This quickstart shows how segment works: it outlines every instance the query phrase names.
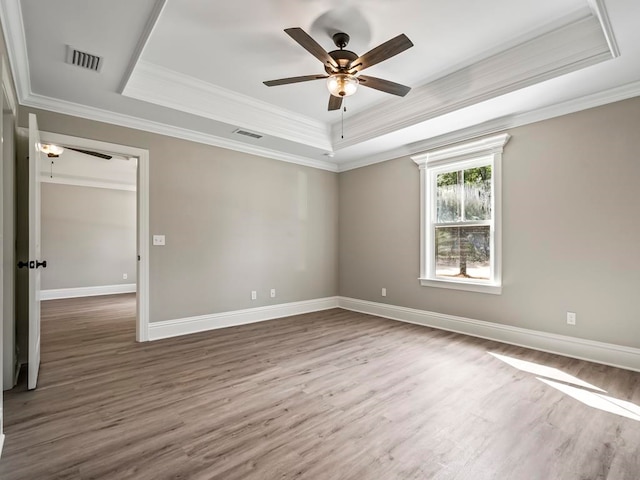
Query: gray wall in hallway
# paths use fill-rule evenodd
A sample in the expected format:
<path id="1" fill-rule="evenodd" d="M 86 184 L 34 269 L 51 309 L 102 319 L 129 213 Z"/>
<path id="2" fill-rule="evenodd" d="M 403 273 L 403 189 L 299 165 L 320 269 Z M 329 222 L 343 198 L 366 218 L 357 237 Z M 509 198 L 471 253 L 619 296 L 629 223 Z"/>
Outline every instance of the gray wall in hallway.
<path id="1" fill-rule="evenodd" d="M 41 239 L 42 257 L 48 261 L 48 267 L 42 271 L 41 286 L 43 290 L 52 289 L 101 286 L 136 283 L 136 193 L 132 191 L 48 183 L 41 183 Z M 128 279 L 122 279 L 125 272 Z"/>

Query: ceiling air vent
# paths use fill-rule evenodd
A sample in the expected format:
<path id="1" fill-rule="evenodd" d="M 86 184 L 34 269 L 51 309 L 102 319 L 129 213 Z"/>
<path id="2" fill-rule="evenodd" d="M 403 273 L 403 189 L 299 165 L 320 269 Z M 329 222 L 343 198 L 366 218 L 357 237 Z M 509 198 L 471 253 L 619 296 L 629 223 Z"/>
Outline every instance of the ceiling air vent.
<path id="1" fill-rule="evenodd" d="M 102 66 L 103 61 L 102 57 L 75 49 L 75 48 L 67 45 L 67 55 L 66 62 L 73 65 L 79 66 L 79 67 L 98 72 Z"/>
<path id="2" fill-rule="evenodd" d="M 263 137 L 264 136 L 256 133 L 241 129 L 237 129 L 232 132 L 236 134 L 247 136 L 252 138 L 259 139 Z"/>

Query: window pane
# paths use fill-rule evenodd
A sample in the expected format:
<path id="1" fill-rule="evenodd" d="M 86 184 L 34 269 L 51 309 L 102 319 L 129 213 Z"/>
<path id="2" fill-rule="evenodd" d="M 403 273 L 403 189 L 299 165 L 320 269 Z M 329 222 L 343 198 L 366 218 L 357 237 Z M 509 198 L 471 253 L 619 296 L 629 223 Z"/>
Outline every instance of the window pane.
<path id="1" fill-rule="evenodd" d="M 465 221 L 484 220 L 490 220 L 492 215 L 491 208 L 491 165 L 464 170 L 464 195 L 465 217 Z"/>
<path id="2" fill-rule="evenodd" d="M 436 210 L 437 213 L 436 218 L 436 223 L 456 222 L 461 220 L 461 197 L 462 171 L 456 171 L 443 173 L 437 175 Z"/>
<path id="3" fill-rule="evenodd" d="M 435 228 L 436 266 L 436 277 L 462 278 L 481 280 L 490 280 L 490 226 L 451 227 L 439 227 Z"/>

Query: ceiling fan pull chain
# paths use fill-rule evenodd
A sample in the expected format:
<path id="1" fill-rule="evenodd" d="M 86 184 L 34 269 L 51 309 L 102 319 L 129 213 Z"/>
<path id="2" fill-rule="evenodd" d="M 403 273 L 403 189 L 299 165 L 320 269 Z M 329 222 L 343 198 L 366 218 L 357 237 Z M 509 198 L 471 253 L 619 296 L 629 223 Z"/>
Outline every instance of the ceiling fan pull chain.
<path id="1" fill-rule="evenodd" d="M 341 139 L 344 139 L 344 114 L 346 111 L 346 99 L 343 99 L 344 104 L 341 114 Z"/>

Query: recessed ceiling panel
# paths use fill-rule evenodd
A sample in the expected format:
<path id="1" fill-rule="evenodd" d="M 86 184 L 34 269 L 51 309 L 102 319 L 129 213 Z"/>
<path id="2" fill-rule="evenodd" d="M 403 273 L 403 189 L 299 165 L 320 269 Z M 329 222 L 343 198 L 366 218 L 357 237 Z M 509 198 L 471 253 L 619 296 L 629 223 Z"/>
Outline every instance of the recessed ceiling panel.
<path id="1" fill-rule="evenodd" d="M 586 0 L 494 0 L 487 2 L 472 0 L 435 1 L 413 0 L 364 0 L 347 2 L 320 0 L 300 1 L 268 0 L 237 0 L 233 2 L 204 2 L 196 0 L 184 0 L 179 2 L 168 2 L 143 54 L 143 60 L 241 94 L 255 98 L 324 122 L 333 123 L 336 119 L 336 112 L 326 112 L 327 90 L 322 81 L 268 88 L 261 83 L 265 80 L 323 73 L 322 64 L 287 36 L 283 30 L 290 27 L 302 27 L 326 50 L 336 49 L 330 37 L 334 31 L 344 28 L 351 38 L 348 48 L 360 54 L 404 32 L 414 43 L 415 47 L 373 68 L 367 73 L 414 87 L 450 71 L 453 67 L 466 66 L 489 52 L 506 48 L 523 35 L 532 35 L 547 24 L 586 7 Z M 384 93 L 361 88 L 349 102 L 351 112 L 357 112 L 388 98 Z"/>

